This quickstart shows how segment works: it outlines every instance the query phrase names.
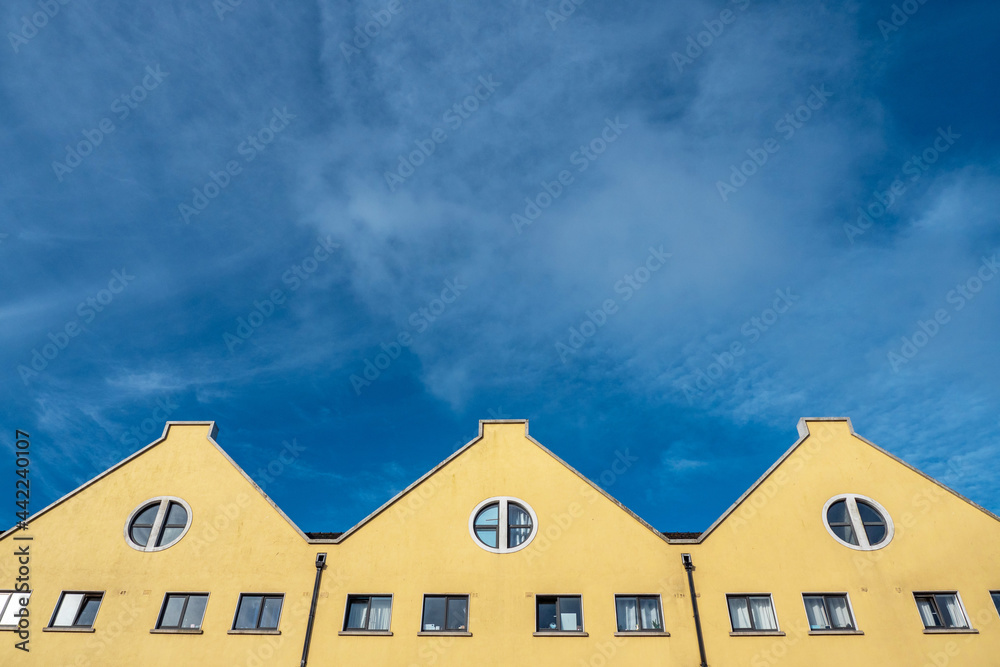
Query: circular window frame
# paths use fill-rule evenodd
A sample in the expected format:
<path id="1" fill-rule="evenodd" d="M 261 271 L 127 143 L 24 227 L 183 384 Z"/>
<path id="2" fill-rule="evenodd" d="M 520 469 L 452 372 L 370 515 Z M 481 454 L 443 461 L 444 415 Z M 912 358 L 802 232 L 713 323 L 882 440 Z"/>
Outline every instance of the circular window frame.
<path id="1" fill-rule="evenodd" d="M 173 496 L 159 496 L 148 499 L 137 506 L 127 518 L 123 532 L 126 543 L 132 548 L 140 552 L 151 553 L 165 550 L 175 545 L 185 537 L 193 523 L 193 512 L 189 504 L 181 498 Z M 134 541 L 130 534 L 132 525 L 137 516 L 150 507 L 156 505 L 160 506 L 153 528 L 161 528 L 169 507 L 170 502 L 175 502 L 182 506 L 187 513 L 188 520 L 183 530 L 179 536 L 168 544 L 157 546 L 143 546 Z M 151 531 L 150 537 L 152 542 L 153 535 L 156 531 Z"/>
<path id="2" fill-rule="evenodd" d="M 531 506 L 522 499 L 508 496 L 495 496 L 482 501 L 473 509 L 469 517 L 468 526 L 470 537 L 477 546 L 486 551 L 497 554 L 505 554 L 517 552 L 525 548 L 531 543 L 538 532 L 539 527 L 537 515 Z M 475 520 L 482 509 L 493 503 L 499 503 L 498 544 L 506 543 L 509 527 L 506 519 L 507 515 L 507 504 L 513 503 L 524 509 L 531 516 L 532 526 L 531 532 L 525 540 L 515 547 L 491 547 L 480 540 L 475 532 Z"/>
<path id="3" fill-rule="evenodd" d="M 837 494 L 824 504 L 821 517 L 823 525 L 828 533 L 840 544 L 857 551 L 876 551 L 888 546 L 894 536 L 894 523 L 889 513 L 884 506 L 868 496 L 854 493 Z M 851 502 L 847 503 L 848 510 L 853 530 L 858 537 L 859 545 L 854 545 L 840 538 L 833 530 L 829 524 L 827 515 L 830 507 L 841 500 L 848 501 L 854 500 L 853 507 Z M 885 522 L 886 534 L 882 541 L 874 545 L 868 543 L 867 533 L 863 528 L 863 523 L 857 511 L 856 505 L 858 501 L 867 503 L 879 513 Z M 862 530 L 857 530 L 860 525 Z M 860 544 L 863 540 L 864 544 Z"/>

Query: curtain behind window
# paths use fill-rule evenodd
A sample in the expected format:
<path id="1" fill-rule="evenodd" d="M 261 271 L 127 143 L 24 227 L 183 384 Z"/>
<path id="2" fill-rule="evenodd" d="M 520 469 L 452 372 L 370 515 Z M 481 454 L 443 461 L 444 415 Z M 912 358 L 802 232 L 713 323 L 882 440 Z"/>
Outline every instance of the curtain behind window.
<path id="1" fill-rule="evenodd" d="M 747 608 L 745 598 L 729 598 L 728 601 L 730 613 L 734 630 L 748 630 L 752 628 L 749 611 Z"/>
<path id="2" fill-rule="evenodd" d="M 371 617 L 369 621 L 369 630 L 377 630 L 388 631 L 391 607 L 391 598 L 383 597 L 385 598 L 372 598 L 371 603 Z"/>
<path id="3" fill-rule="evenodd" d="M 617 598 L 616 603 L 617 608 L 618 626 L 618 631 L 632 631 L 638 629 L 638 622 L 636 602 L 636 598 Z"/>
<path id="4" fill-rule="evenodd" d="M 750 597 L 750 604 L 753 614 L 754 622 L 757 630 L 777 630 L 776 618 L 773 609 L 770 597 Z"/>

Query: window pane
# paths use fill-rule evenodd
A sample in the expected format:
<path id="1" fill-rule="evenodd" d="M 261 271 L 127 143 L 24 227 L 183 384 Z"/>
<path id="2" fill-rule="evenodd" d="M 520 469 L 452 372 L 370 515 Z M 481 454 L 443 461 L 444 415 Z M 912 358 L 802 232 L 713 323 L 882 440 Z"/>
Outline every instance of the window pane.
<path id="1" fill-rule="evenodd" d="M 140 546 L 146 546 L 150 536 L 151 528 L 149 527 L 145 527 L 133 526 L 130 537 L 133 541 Z"/>
<path id="2" fill-rule="evenodd" d="M 390 626 L 391 597 L 373 597 L 371 600 L 371 608 L 369 622 L 369 630 L 388 631 Z"/>
<path id="3" fill-rule="evenodd" d="M 732 625 L 734 630 L 748 630 L 752 628 L 749 611 L 746 598 L 740 597 L 729 597 L 728 602 Z"/>
<path id="4" fill-rule="evenodd" d="M 925 627 L 929 628 L 938 627 L 942 625 L 932 602 L 930 598 L 917 598 L 917 604 L 920 615 Z"/>
<path id="5" fill-rule="evenodd" d="M 498 548 L 497 529 L 482 529 L 476 528 L 476 536 L 486 545 L 494 548 Z"/>
<path id="6" fill-rule="evenodd" d="M 777 625 L 770 597 L 752 597 L 749 599 L 753 617 L 754 625 L 757 630 L 777 630 Z"/>
<path id="7" fill-rule="evenodd" d="M 448 601 L 448 611 L 447 625 L 446 629 L 451 630 L 466 630 L 468 625 L 468 598 L 450 598 Z"/>
<path id="8" fill-rule="evenodd" d="M 581 598 L 577 597 L 563 597 L 559 599 L 559 626 L 561 631 L 575 631 L 582 630 L 582 621 Z"/>
<path id="9" fill-rule="evenodd" d="M 171 628 L 175 628 L 179 626 L 180 622 L 180 615 L 185 602 L 186 596 L 168 596 L 164 611 L 161 620 L 160 627 Z"/>
<path id="10" fill-rule="evenodd" d="M 260 621 L 259 628 L 264 629 L 277 629 L 283 598 L 277 597 L 269 597 L 265 599 L 264 606 Z"/>
<path id="11" fill-rule="evenodd" d="M 497 504 L 493 504 L 480 511 L 476 518 L 475 523 L 476 526 L 484 525 L 485 526 L 497 526 L 499 523 L 499 508 Z"/>
<path id="12" fill-rule="evenodd" d="M 829 629 L 831 626 L 828 620 L 822 597 L 814 596 L 806 596 L 804 600 L 806 608 L 809 625 L 811 630 L 818 630 Z"/>
<path id="13" fill-rule="evenodd" d="M 943 617 L 945 626 L 955 628 L 964 628 L 968 626 L 956 595 L 939 595 L 936 596 L 940 613 Z"/>
<path id="14" fill-rule="evenodd" d="M 532 524 L 531 519 L 529 514 L 519 506 L 513 503 L 508 503 L 508 524 L 511 526 L 531 526 Z"/>
<path id="15" fill-rule="evenodd" d="M 991 596 L 995 606 L 997 609 L 999 615 L 1000 613 L 1000 593 L 996 592 L 992 592 Z"/>
<path id="16" fill-rule="evenodd" d="M 346 629 L 366 629 L 367 623 L 368 598 L 358 598 L 352 600 L 349 605 L 348 617 Z"/>
<path id="17" fill-rule="evenodd" d="M 446 599 L 442 597 L 435 597 L 427 596 L 424 601 L 423 626 L 423 631 L 435 631 L 444 629 L 445 619 Z"/>
<path id="18" fill-rule="evenodd" d="M 16 615 L 22 608 L 21 602 L 30 600 L 31 593 L 13 592 L 4 609 L 0 621 L 0 625 L 7 626 L 17 625 L 19 620 Z"/>
<path id="19" fill-rule="evenodd" d="M 627 631 L 634 631 L 639 629 L 638 618 L 637 599 L 633 597 L 618 597 L 616 600 L 617 622 L 618 631 L 622 632 Z"/>
<path id="20" fill-rule="evenodd" d="M 187 523 L 187 512 L 179 503 L 173 502 L 170 505 L 166 523 L 171 526 L 185 526 Z"/>
<path id="21" fill-rule="evenodd" d="M 99 597 L 90 596 L 85 601 L 81 612 L 75 624 L 78 627 L 92 627 L 94 623 L 101 601 Z"/>
<path id="22" fill-rule="evenodd" d="M 834 503 L 829 507 L 827 515 L 828 522 L 832 524 L 837 523 L 850 523 L 850 519 L 847 505 L 845 500 L 841 500 Z"/>
<path id="23" fill-rule="evenodd" d="M 884 520 L 877 510 L 860 500 L 857 503 L 858 510 L 861 518 L 864 523 L 884 523 Z"/>
<path id="24" fill-rule="evenodd" d="M 539 597 L 537 600 L 537 615 L 538 625 L 537 629 L 540 631 L 547 630 L 555 630 L 558 628 L 556 618 L 556 603 L 555 598 L 549 597 Z"/>
<path id="25" fill-rule="evenodd" d="M 162 532 L 161 537 L 158 541 L 156 546 L 163 546 L 168 545 L 180 538 L 184 529 L 183 527 L 165 527 Z"/>
<path id="26" fill-rule="evenodd" d="M 154 504 L 141 512 L 135 519 L 133 525 L 152 527 L 160 506 L 159 504 Z"/>
<path id="27" fill-rule="evenodd" d="M 508 547 L 512 548 L 518 546 L 527 540 L 531 533 L 531 527 L 525 527 L 521 528 L 509 528 Z"/>
<path id="28" fill-rule="evenodd" d="M 826 599 L 830 612 L 830 619 L 832 627 L 836 629 L 852 629 L 853 625 L 846 597 L 836 596 L 829 596 Z"/>
<path id="29" fill-rule="evenodd" d="M 875 545 L 883 541 L 886 535 L 886 529 L 885 525 L 865 525 L 866 534 L 870 545 Z"/>
<path id="30" fill-rule="evenodd" d="M 202 595 L 194 595 L 189 597 L 188 605 L 185 611 L 183 620 L 182 627 L 189 629 L 196 629 L 200 627 L 202 622 L 205 609 L 207 605 L 208 596 Z"/>
<path id="31" fill-rule="evenodd" d="M 257 626 L 257 619 L 261 608 L 262 596 L 242 596 L 240 600 L 239 607 L 235 624 L 235 629 L 255 629 Z"/>
<path id="32" fill-rule="evenodd" d="M 859 545 L 859 543 L 854 533 L 853 528 L 849 525 L 844 526 L 831 526 L 832 531 L 841 539 L 850 544 Z"/>
<path id="33" fill-rule="evenodd" d="M 643 630 L 662 630 L 662 624 L 660 623 L 658 599 L 653 598 L 640 599 L 640 614 L 641 626 Z"/>
<path id="34" fill-rule="evenodd" d="M 61 604 L 52 625 L 54 627 L 68 627 L 72 625 L 85 595 L 74 593 L 68 593 L 63 595 Z"/>

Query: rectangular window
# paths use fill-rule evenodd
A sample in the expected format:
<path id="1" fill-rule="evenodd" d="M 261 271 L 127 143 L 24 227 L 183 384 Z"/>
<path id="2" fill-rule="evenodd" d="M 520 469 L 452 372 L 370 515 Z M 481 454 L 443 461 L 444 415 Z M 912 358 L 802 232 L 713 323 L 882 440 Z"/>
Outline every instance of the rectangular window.
<path id="1" fill-rule="evenodd" d="M 200 629 L 207 604 L 208 594 L 167 594 L 156 625 L 156 629 L 171 630 L 195 630 Z"/>
<path id="2" fill-rule="evenodd" d="M 64 592 L 61 595 L 49 625 L 50 628 L 92 628 L 103 597 L 103 592 Z"/>
<path id="3" fill-rule="evenodd" d="M 380 596 L 350 595 L 348 599 L 344 630 L 381 631 L 388 632 L 390 627 L 390 621 L 392 601 L 392 596 Z"/>
<path id="4" fill-rule="evenodd" d="M 536 628 L 538 632 L 583 632 L 582 603 L 582 596 L 536 596 L 537 623 Z"/>
<path id="5" fill-rule="evenodd" d="M 31 592 L 22 592 L 8 590 L 4 591 L 0 591 L 0 629 L 9 630 L 17 627 L 21 611 L 26 605 L 31 595 Z"/>
<path id="6" fill-rule="evenodd" d="M 233 630 L 277 630 L 283 601 L 283 594 L 268 595 L 260 594 L 241 594 L 238 604 L 233 626 Z"/>
<path id="7" fill-rule="evenodd" d="M 659 596 L 615 596 L 617 620 L 618 632 L 663 631 L 663 627 L 660 602 Z"/>
<path id="8" fill-rule="evenodd" d="M 448 596 L 426 595 L 424 599 L 424 603 L 421 628 L 423 632 L 451 631 L 466 632 L 468 627 L 468 618 L 469 596 Z"/>
<path id="9" fill-rule="evenodd" d="M 764 595 L 727 595 L 727 599 L 733 632 L 751 632 L 755 631 L 764 632 L 777 632 L 778 628 L 773 602 L 770 594 Z"/>
<path id="10" fill-rule="evenodd" d="M 966 629 L 970 627 L 962 605 L 956 592 L 948 592 L 944 593 L 915 593 L 914 597 L 925 629 Z"/>
<path id="11" fill-rule="evenodd" d="M 842 630 L 857 630 L 854 621 L 848 599 L 846 594 L 803 594 L 810 630 L 815 631 Z"/>

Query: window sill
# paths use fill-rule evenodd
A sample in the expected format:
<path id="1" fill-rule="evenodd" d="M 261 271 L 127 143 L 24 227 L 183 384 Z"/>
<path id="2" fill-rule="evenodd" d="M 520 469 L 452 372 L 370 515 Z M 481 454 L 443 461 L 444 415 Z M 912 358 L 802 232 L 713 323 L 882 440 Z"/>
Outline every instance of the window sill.
<path id="1" fill-rule="evenodd" d="M 747 636 L 752 637 L 775 636 L 785 636 L 785 633 L 781 631 L 734 631 L 729 633 L 731 637 L 736 637 Z"/>
<path id="2" fill-rule="evenodd" d="M 226 633 L 230 635 L 279 635 L 281 634 L 280 630 L 273 629 L 231 629 Z"/>
<path id="3" fill-rule="evenodd" d="M 473 636 L 471 632 L 463 631 L 422 631 L 417 633 L 417 636 L 437 636 L 460 637 L 469 637 Z"/>
<path id="4" fill-rule="evenodd" d="M 533 637 L 589 637 L 589 633 L 582 631 L 542 631 L 540 632 L 534 632 Z"/>
<path id="5" fill-rule="evenodd" d="M 923 632 L 925 634 L 979 634 L 978 630 L 970 628 L 925 628 Z"/>
<path id="6" fill-rule="evenodd" d="M 46 627 L 41 630 L 44 632 L 60 632 L 93 633 L 96 631 L 93 627 Z"/>
<path id="7" fill-rule="evenodd" d="M 347 630 L 338 632 L 338 636 L 393 636 L 392 631 L 382 631 L 360 630 Z"/>
<path id="8" fill-rule="evenodd" d="M 203 634 L 203 630 L 199 629 L 188 629 L 183 628 L 179 629 L 152 629 L 148 632 L 152 634 Z"/>
<path id="9" fill-rule="evenodd" d="M 671 633 L 664 631 L 622 631 L 613 633 L 615 637 L 642 637 L 646 636 L 651 637 L 669 637 Z"/>
<path id="10" fill-rule="evenodd" d="M 835 630 L 810 630 L 808 634 L 813 636 L 832 635 L 864 635 L 864 632 L 859 630 Z"/>

